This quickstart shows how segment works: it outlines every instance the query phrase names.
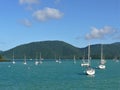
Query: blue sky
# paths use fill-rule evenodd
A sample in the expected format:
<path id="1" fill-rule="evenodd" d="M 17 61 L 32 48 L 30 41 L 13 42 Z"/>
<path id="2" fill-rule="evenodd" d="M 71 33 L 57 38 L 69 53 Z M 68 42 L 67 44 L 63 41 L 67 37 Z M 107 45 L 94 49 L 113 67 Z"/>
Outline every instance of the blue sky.
<path id="1" fill-rule="evenodd" d="M 0 50 L 7 50 L 16 46 L 32 42 L 40 41 L 53 40 L 57 40 L 64 41 L 73 45 L 77 47 L 84 47 L 88 45 L 88 41 L 91 44 L 103 43 L 107 43 L 120 42 L 120 0 L 16 0 L 12 1 L 8 0 L 0 0 L 0 24 L 1 22 L 0 29 L 1 32 L 0 37 Z"/>

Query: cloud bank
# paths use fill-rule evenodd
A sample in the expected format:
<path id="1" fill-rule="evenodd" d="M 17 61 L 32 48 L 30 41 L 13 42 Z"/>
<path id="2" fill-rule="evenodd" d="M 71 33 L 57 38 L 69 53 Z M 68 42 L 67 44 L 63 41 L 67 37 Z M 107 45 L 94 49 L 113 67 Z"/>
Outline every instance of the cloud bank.
<path id="1" fill-rule="evenodd" d="M 109 26 L 106 26 L 100 29 L 98 29 L 95 27 L 92 28 L 90 33 L 86 34 L 85 38 L 88 40 L 95 39 L 100 39 L 106 37 L 108 35 L 113 33 L 114 31 L 115 33 L 115 29 Z"/>
<path id="2" fill-rule="evenodd" d="M 46 21 L 50 19 L 60 19 L 63 15 L 63 13 L 58 10 L 58 9 L 46 7 L 47 8 L 45 8 L 42 10 L 35 11 L 33 14 L 33 17 L 37 19 L 35 20 L 42 21 Z"/>
<path id="3" fill-rule="evenodd" d="M 38 4 L 39 2 L 39 0 L 19 0 L 19 3 L 22 4 L 29 4 L 27 5 Z"/>

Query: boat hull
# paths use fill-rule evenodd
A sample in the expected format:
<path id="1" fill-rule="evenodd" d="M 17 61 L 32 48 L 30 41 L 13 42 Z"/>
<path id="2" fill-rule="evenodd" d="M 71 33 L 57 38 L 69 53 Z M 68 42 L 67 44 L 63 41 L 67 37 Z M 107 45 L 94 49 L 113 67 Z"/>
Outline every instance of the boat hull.
<path id="1" fill-rule="evenodd" d="M 105 69 L 107 67 L 105 65 L 101 64 L 97 67 L 99 67 L 99 69 Z"/>
<path id="2" fill-rule="evenodd" d="M 81 66 L 86 66 L 87 67 L 91 65 L 88 63 L 82 63 Z"/>
<path id="3" fill-rule="evenodd" d="M 14 64 L 15 64 L 15 61 L 11 62 Z"/>
<path id="4" fill-rule="evenodd" d="M 95 74 L 95 70 L 91 68 L 92 69 L 87 69 L 86 72 L 87 75 L 94 75 Z"/>

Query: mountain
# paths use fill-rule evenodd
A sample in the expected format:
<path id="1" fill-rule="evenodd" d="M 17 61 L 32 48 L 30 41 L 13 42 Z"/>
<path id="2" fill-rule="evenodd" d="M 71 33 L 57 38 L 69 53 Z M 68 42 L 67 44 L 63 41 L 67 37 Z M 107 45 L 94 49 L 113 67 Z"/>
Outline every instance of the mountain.
<path id="1" fill-rule="evenodd" d="M 4 52 L 5 53 L 2 53 L 3 56 L 7 58 L 12 58 L 13 53 L 14 51 L 15 57 L 16 58 L 23 58 L 24 55 L 28 56 L 26 57 L 29 58 L 37 58 L 35 57 L 39 58 L 41 52 L 42 57 L 47 59 L 54 58 L 55 58 L 55 55 L 58 59 L 58 57 L 65 58 L 73 58 L 73 55 L 79 55 L 79 48 L 77 48 L 65 42 L 61 41 L 43 41 L 41 42 L 34 42 L 27 44 L 21 45 L 16 47 Z"/>
<path id="2" fill-rule="evenodd" d="M 75 54 L 77 58 L 82 58 L 83 56 L 87 57 L 87 47 L 83 48 L 79 48 L 62 41 L 43 41 L 41 42 L 34 42 L 26 44 L 21 45 L 13 48 L 7 51 L 5 51 L 1 54 L 6 58 L 10 58 L 8 59 L 12 58 L 13 54 L 14 51 L 15 58 L 23 58 L 25 54 L 29 59 L 39 58 L 41 52 L 42 57 L 46 59 L 54 59 L 56 55 L 56 58 L 61 58 L 68 59 L 72 59 Z M 104 57 L 107 58 L 111 58 L 113 59 L 115 57 L 120 57 L 120 43 L 118 42 L 116 43 L 109 44 L 105 44 L 103 45 Z M 91 45 L 91 57 L 94 58 L 100 58 L 100 49 L 101 45 L 99 44 L 94 44 L 96 45 Z"/>
<path id="3" fill-rule="evenodd" d="M 120 43 L 114 43 L 110 44 L 103 44 L 103 50 L 104 58 L 111 59 L 116 58 L 114 57 L 119 57 L 120 59 Z M 91 57 L 94 58 L 100 58 L 101 54 L 100 56 L 101 52 L 100 54 L 101 50 L 100 47 L 101 49 L 101 44 L 94 44 L 96 45 L 91 45 Z"/>

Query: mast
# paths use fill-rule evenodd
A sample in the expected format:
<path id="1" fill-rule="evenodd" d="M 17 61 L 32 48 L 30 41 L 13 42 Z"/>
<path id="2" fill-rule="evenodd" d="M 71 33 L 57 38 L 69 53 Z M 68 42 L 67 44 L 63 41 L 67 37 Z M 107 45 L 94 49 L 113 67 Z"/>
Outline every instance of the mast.
<path id="1" fill-rule="evenodd" d="M 101 43 L 101 61 L 103 58 L 103 45 Z"/>
<path id="2" fill-rule="evenodd" d="M 37 53 L 36 51 L 35 63 L 35 65 L 38 65 L 39 61 L 38 63 L 37 57 Z"/>
<path id="3" fill-rule="evenodd" d="M 14 60 L 14 50 L 13 52 L 13 62 Z"/>
<path id="4" fill-rule="evenodd" d="M 14 50 L 13 52 L 13 59 L 12 63 L 15 64 L 14 55 Z"/>
<path id="5" fill-rule="evenodd" d="M 90 64 L 90 43 L 88 46 L 88 61 Z"/>
<path id="6" fill-rule="evenodd" d="M 56 53 L 55 55 L 55 61 L 56 59 Z"/>
<path id="7" fill-rule="evenodd" d="M 101 44 L 101 64 L 105 64 L 106 63 L 104 59 L 103 58 L 103 44 Z"/>
<path id="8" fill-rule="evenodd" d="M 40 59 L 39 63 L 42 64 L 42 60 L 41 53 L 40 51 Z"/>
<path id="9" fill-rule="evenodd" d="M 37 61 L 37 51 L 36 53 L 36 63 Z"/>
<path id="10" fill-rule="evenodd" d="M 26 64 L 26 55 L 24 53 L 24 61 Z"/>
<path id="11" fill-rule="evenodd" d="M 24 64 L 26 65 L 27 64 L 26 59 L 26 55 L 24 53 Z"/>
<path id="12" fill-rule="evenodd" d="M 76 59 L 74 54 L 74 65 L 76 63 Z"/>
<path id="13" fill-rule="evenodd" d="M 35 56 L 37 62 L 37 51 L 36 53 L 36 58 Z"/>
<path id="14" fill-rule="evenodd" d="M 41 56 L 41 51 L 40 54 L 40 61 L 42 59 Z"/>
<path id="15" fill-rule="evenodd" d="M 74 56 L 74 60 L 76 60 L 75 55 Z"/>

